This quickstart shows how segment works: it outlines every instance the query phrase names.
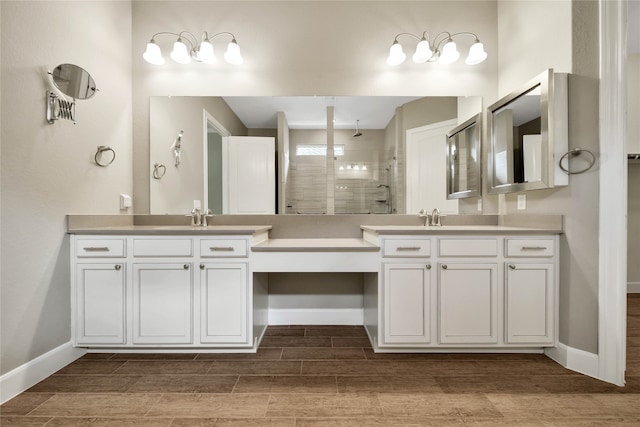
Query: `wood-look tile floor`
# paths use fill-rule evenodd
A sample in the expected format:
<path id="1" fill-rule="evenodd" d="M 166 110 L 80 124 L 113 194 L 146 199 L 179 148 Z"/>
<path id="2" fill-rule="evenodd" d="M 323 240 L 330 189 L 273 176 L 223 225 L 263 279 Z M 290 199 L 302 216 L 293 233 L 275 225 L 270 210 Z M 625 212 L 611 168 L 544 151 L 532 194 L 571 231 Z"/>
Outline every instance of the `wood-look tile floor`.
<path id="1" fill-rule="evenodd" d="M 359 426 L 437 426 L 460 425 L 496 426 L 560 426 L 640 425 L 640 294 L 628 297 L 628 346 L 627 385 L 621 388 L 566 370 L 543 355 L 521 354 L 374 354 L 361 326 L 301 326 L 269 327 L 257 354 L 88 354 L 0 407 L 2 426 Z"/>

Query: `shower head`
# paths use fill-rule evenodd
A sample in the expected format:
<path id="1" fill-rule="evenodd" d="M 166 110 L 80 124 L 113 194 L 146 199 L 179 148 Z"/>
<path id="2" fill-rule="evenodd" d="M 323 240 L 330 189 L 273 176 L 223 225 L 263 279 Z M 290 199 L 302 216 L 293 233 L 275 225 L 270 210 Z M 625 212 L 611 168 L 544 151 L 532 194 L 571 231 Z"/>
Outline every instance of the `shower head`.
<path id="1" fill-rule="evenodd" d="M 363 135 L 359 130 L 359 120 L 357 120 L 356 125 L 355 134 L 354 132 L 353 137 L 358 137 Z"/>

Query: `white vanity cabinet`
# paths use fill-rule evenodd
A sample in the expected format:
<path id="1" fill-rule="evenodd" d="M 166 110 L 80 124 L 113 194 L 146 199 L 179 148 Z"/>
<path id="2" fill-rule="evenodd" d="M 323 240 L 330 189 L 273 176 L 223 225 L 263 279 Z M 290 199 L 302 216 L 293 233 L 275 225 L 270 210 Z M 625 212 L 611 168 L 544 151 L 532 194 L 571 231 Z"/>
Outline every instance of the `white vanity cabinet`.
<path id="1" fill-rule="evenodd" d="M 200 239 L 200 339 L 201 343 L 219 346 L 231 345 L 238 346 L 248 346 L 252 345 L 250 332 L 251 326 L 249 312 L 249 287 L 248 240 L 243 238 L 219 238 Z"/>
<path id="2" fill-rule="evenodd" d="M 251 239 L 250 235 L 224 236 L 131 235 L 112 237 L 73 235 L 72 240 L 72 319 L 75 345 L 86 347 L 116 348 L 247 348 L 254 344 L 252 310 L 252 283 L 248 258 L 248 250 Z"/>
<path id="3" fill-rule="evenodd" d="M 514 239 L 506 238 L 505 243 L 505 280 L 504 284 L 505 304 L 505 343 L 512 344 L 550 345 L 554 342 L 555 330 L 555 265 L 554 261 L 555 249 L 554 240 L 549 238 L 540 238 Z"/>
<path id="4" fill-rule="evenodd" d="M 433 339 L 433 327 L 435 323 L 435 312 L 432 308 L 436 296 L 430 258 L 431 250 L 431 240 L 426 238 L 390 238 L 384 240 L 382 245 L 383 267 L 383 276 L 380 281 L 382 289 L 381 294 L 382 299 L 381 332 L 379 339 L 379 347 L 404 345 L 411 347 L 429 345 Z"/>
<path id="5" fill-rule="evenodd" d="M 132 296 L 133 307 L 132 316 L 132 344 L 192 344 L 192 310 L 193 288 L 192 266 L 194 253 L 192 239 L 183 237 L 176 238 L 160 237 L 132 237 L 131 240 L 133 256 L 132 273 L 133 271 Z"/>
<path id="6" fill-rule="evenodd" d="M 381 245 L 381 270 L 377 289 L 373 286 L 365 287 L 365 314 L 376 311 L 377 317 L 365 315 L 365 326 L 373 342 L 375 350 L 383 352 L 476 351 L 536 350 L 557 345 L 557 235 L 547 234 L 516 235 L 510 230 L 504 233 L 455 233 L 444 228 L 419 232 L 414 235 L 400 228 L 400 234 L 394 235 L 392 227 L 364 227 L 366 240 Z M 495 227 L 498 232 L 508 228 Z"/>
<path id="7" fill-rule="evenodd" d="M 72 301 L 72 308 L 75 319 L 73 331 L 77 343 L 82 344 L 105 343 L 124 344 L 125 340 L 126 304 L 126 267 L 125 258 L 126 252 L 125 239 L 119 238 L 90 239 L 84 238 L 78 238 L 71 247 L 72 255 L 76 260 L 72 273 L 75 283 L 74 290 L 71 295 Z"/>
<path id="8" fill-rule="evenodd" d="M 468 238 L 455 237 L 438 237 L 438 267 L 439 319 L 439 342 L 443 344 L 470 345 L 498 343 L 498 281 L 497 274 L 498 238 L 494 237 Z"/>

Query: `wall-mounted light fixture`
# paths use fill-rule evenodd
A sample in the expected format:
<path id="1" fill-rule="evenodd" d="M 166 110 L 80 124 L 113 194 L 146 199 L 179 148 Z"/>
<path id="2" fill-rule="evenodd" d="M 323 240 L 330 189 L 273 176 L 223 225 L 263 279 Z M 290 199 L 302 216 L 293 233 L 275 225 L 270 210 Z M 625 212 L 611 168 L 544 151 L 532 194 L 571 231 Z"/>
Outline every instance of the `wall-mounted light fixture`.
<path id="1" fill-rule="evenodd" d="M 191 33 L 187 31 L 183 31 L 179 33 L 165 32 L 159 32 L 153 35 L 151 39 L 147 44 L 143 57 L 146 61 L 154 65 L 163 65 L 165 60 L 161 52 L 160 46 L 156 43 L 155 38 L 159 36 L 169 35 L 176 39 L 173 46 L 170 56 L 175 62 L 182 64 L 189 64 L 192 59 L 196 61 L 211 64 L 216 62 L 212 40 L 217 37 L 226 35 L 231 37 L 231 41 L 227 44 L 227 49 L 224 55 L 225 60 L 231 64 L 238 65 L 243 63 L 243 59 L 241 55 L 240 50 L 234 35 L 229 32 L 222 32 L 209 36 L 208 32 L 203 32 L 200 41 Z"/>
<path id="2" fill-rule="evenodd" d="M 438 34 L 431 40 L 427 31 L 424 31 L 420 37 L 410 33 L 401 33 L 396 35 L 389 52 L 387 63 L 392 66 L 398 65 L 404 62 L 406 55 L 403 51 L 402 46 L 397 39 L 402 36 L 406 36 L 418 40 L 415 52 L 412 58 L 414 62 L 418 63 L 433 62 L 437 61 L 442 64 L 450 64 L 458 60 L 460 54 L 453 39 L 456 37 L 467 36 L 471 36 L 475 38 L 475 42 L 472 44 L 467 57 L 465 63 L 469 65 L 474 65 L 482 62 L 486 59 L 487 55 L 482 44 L 476 34 L 468 32 L 451 33 L 447 32 L 442 32 Z"/>

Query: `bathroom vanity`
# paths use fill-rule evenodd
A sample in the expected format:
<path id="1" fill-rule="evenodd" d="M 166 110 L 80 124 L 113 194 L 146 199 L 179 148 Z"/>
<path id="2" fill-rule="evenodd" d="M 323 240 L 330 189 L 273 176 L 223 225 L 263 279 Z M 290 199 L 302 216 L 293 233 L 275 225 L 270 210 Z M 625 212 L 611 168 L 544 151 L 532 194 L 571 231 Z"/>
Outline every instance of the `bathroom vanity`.
<path id="1" fill-rule="evenodd" d="M 360 238 L 269 238 L 271 226 L 211 226 L 207 227 L 128 225 L 109 227 L 71 228 L 72 326 L 74 346 L 114 351 L 199 351 L 221 352 L 256 351 L 268 324 L 269 273 L 353 272 L 363 275 L 363 322 L 375 351 L 396 352 L 540 351 L 545 347 L 555 346 L 557 337 L 558 234 L 562 232 L 561 227 L 535 228 L 499 225 L 427 226 L 363 225 Z"/>

